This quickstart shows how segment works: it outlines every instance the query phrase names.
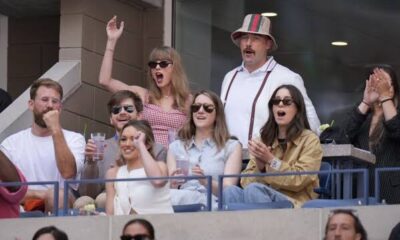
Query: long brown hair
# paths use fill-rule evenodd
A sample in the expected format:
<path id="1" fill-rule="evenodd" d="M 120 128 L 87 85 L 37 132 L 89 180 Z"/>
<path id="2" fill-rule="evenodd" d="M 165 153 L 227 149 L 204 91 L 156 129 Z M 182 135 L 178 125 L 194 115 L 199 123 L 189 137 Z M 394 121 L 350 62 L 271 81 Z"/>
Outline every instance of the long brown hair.
<path id="1" fill-rule="evenodd" d="M 269 112 L 269 116 L 268 120 L 264 126 L 260 129 L 260 135 L 262 140 L 267 146 L 271 146 L 274 141 L 278 138 L 279 128 L 277 123 L 276 123 L 272 109 L 273 105 L 271 100 L 276 97 L 276 94 L 279 90 L 284 88 L 288 90 L 290 94 L 294 104 L 296 104 L 297 112 L 292 120 L 289 124 L 287 128 L 286 140 L 291 141 L 298 137 L 304 129 L 311 129 L 306 115 L 306 110 L 305 106 L 304 99 L 301 93 L 295 86 L 291 85 L 282 85 L 274 91 L 270 100 L 268 104 Z"/>
<path id="2" fill-rule="evenodd" d="M 400 101 L 399 84 L 398 83 L 396 74 L 394 70 L 390 65 L 384 64 L 379 64 L 371 67 L 368 72 L 368 76 L 371 74 L 373 74 L 373 70 L 377 68 L 381 68 L 383 70 L 387 73 L 388 73 L 391 78 L 391 82 L 393 89 L 394 93 L 393 98 L 393 102 L 396 107 L 397 108 Z M 383 114 L 379 117 L 379 120 L 377 124 L 371 133 L 369 137 L 369 146 L 370 150 L 374 150 L 379 147 L 379 145 L 384 134 L 384 122 L 385 120 Z M 372 107 L 372 111 L 374 111 L 374 107 Z"/>
<path id="3" fill-rule="evenodd" d="M 224 146 L 226 142 L 230 137 L 225 118 L 224 108 L 222 103 L 218 95 L 211 91 L 207 90 L 201 90 L 194 95 L 193 102 L 194 103 L 196 99 L 199 95 L 204 95 L 211 99 L 211 100 L 215 106 L 216 115 L 212 137 L 216 144 L 218 149 L 221 150 Z M 188 145 L 196 132 L 196 127 L 193 118 L 193 113 L 190 109 L 190 116 L 188 121 L 181 129 L 178 133 L 178 137 Z"/>
<path id="4" fill-rule="evenodd" d="M 171 79 L 171 93 L 174 99 L 174 103 L 173 107 L 183 111 L 185 110 L 186 102 L 190 94 L 189 86 L 187 76 L 182 65 L 181 58 L 177 51 L 170 47 L 166 46 L 162 46 L 153 49 L 149 57 L 149 61 L 166 60 L 171 61 L 173 65 L 171 66 L 173 67 Z M 149 90 L 150 94 L 149 99 L 150 103 L 160 100 L 162 97 L 160 89 L 157 86 L 151 74 L 151 69 L 148 72 L 148 78 Z"/>

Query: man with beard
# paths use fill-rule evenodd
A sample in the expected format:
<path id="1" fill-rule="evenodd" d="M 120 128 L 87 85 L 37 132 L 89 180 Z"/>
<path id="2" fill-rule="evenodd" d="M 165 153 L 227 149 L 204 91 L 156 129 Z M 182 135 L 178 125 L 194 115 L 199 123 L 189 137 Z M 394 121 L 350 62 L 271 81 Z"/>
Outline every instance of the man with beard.
<path id="1" fill-rule="evenodd" d="M 62 85 L 50 79 L 39 79 L 32 84 L 30 91 L 30 99 L 28 103 L 29 109 L 33 112 L 34 120 L 31 127 L 14 134 L 5 139 L 2 143 L 7 156 L 21 171 L 25 175 L 27 182 L 40 181 L 58 181 L 62 188 L 64 180 L 74 179 L 78 179 L 83 166 L 85 141 L 84 137 L 80 134 L 62 129 L 60 122 L 61 102 L 63 95 Z M 24 200 L 25 207 L 29 210 L 35 209 L 36 204 L 40 207 L 44 202 L 44 210 L 47 212 L 53 209 L 54 196 L 52 186 L 38 185 L 30 185 Z M 70 194 L 69 205 L 73 202 L 78 186 L 71 186 L 71 190 L 73 194 Z M 61 189 L 59 197 L 60 208 L 62 207 L 63 199 L 63 189 Z"/>
<path id="2" fill-rule="evenodd" d="M 99 160 L 94 160 L 93 156 L 96 152 L 96 146 L 91 138 L 89 139 L 85 149 L 85 153 L 86 159 L 81 179 L 104 179 L 107 170 L 115 165 L 120 158 L 119 147 L 119 134 L 124 125 L 130 120 L 138 120 L 142 118 L 143 103 L 140 97 L 136 94 L 128 90 L 120 90 L 112 95 L 107 105 L 110 116 L 110 123 L 115 129 L 115 134 L 112 138 L 106 139 L 105 143 L 104 156 Z M 100 208 L 105 208 L 105 202 L 106 198 L 105 193 L 105 184 L 80 184 L 79 189 L 80 195 L 83 196 L 76 201 L 73 208 L 82 208 L 83 206 L 94 202 L 92 198 L 96 198 L 96 206 Z M 155 143 L 153 147 L 152 152 L 156 161 L 166 161 L 167 152 L 163 145 Z"/>
<path id="3" fill-rule="evenodd" d="M 320 122 L 313 105 L 306 92 L 303 81 L 300 75 L 277 63 L 272 56 L 268 56 L 270 52 L 277 49 L 277 44 L 274 37 L 270 34 L 270 20 L 266 17 L 256 14 L 248 14 L 244 19 L 242 27 L 232 33 L 231 38 L 235 45 L 240 47 L 243 64 L 227 73 L 222 84 L 221 93 L 221 98 L 225 107 L 225 113 L 228 126 L 231 135 L 238 137 L 244 148 L 247 148 L 248 141 L 259 134 L 261 126 L 263 126 L 268 118 L 268 103 L 275 89 L 284 84 L 288 84 L 293 85 L 301 91 L 305 101 L 308 120 L 312 129 L 315 133 L 319 133 Z"/>

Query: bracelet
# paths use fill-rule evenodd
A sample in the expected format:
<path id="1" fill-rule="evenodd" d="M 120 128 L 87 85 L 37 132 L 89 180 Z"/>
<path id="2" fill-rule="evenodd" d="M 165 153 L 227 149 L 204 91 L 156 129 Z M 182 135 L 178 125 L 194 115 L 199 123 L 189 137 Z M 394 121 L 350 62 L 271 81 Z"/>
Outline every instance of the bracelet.
<path id="1" fill-rule="evenodd" d="M 370 104 L 363 100 L 362 99 L 362 103 L 363 103 L 369 107 L 372 106 Z"/>
<path id="2" fill-rule="evenodd" d="M 385 102 L 393 100 L 393 98 L 387 98 L 381 101 L 380 102 L 381 105 Z"/>
<path id="3" fill-rule="evenodd" d="M 109 51 L 114 52 L 114 49 L 108 48 L 106 48 L 106 51 Z"/>

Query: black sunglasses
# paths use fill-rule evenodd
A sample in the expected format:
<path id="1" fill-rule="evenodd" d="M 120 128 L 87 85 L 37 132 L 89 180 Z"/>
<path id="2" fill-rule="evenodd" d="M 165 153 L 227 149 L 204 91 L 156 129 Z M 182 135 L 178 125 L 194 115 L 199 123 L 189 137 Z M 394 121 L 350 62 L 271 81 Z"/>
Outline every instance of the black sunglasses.
<path id="1" fill-rule="evenodd" d="M 210 104 L 192 104 L 191 107 L 191 111 L 194 113 L 198 112 L 203 105 L 203 109 L 208 113 L 212 113 L 214 111 L 215 107 L 214 105 Z"/>
<path id="2" fill-rule="evenodd" d="M 161 68 L 164 68 L 169 67 L 167 66 L 173 63 L 169 61 L 165 61 L 165 60 L 163 61 L 152 61 L 148 62 L 148 66 L 152 69 L 156 68 L 158 64 Z"/>
<path id="3" fill-rule="evenodd" d="M 112 107 L 111 112 L 113 114 L 119 114 L 121 112 L 122 108 L 128 113 L 132 113 L 136 110 L 135 109 L 133 105 L 127 105 L 123 106 L 117 105 Z"/>
<path id="4" fill-rule="evenodd" d="M 289 98 L 280 99 L 278 98 L 273 98 L 275 99 L 271 99 L 271 103 L 274 105 L 279 105 L 281 101 L 284 104 L 282 105 L 289 106 L 293 103 L 293 100 Z"/>
<path id="5" fill-rule="evenodd" d="M 124 235 L 120 236 L 120 240 L 153 240 L 150 237 L 144 234 L 139 234 L 134 236 L 128 235 Z"/>

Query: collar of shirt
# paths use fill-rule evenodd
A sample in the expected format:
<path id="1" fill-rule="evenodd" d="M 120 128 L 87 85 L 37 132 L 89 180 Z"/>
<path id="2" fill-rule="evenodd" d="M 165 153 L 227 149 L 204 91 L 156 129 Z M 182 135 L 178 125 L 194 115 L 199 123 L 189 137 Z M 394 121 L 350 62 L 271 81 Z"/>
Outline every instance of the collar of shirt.
<path id="1" fill-rule="evenodd" d="M 303 134 L 300 135 L 300 136 L 291 141 L 287 141 L 288 146 L 290 144 L 288 143 L 295 145 L 293 146 L 298 146 L 300 142 L 300 140 Z M 278 139 L 275 139 L 271 147 L 273 148 L 271 149 L 274 149 L 279 146 L 279 142 Z"/>
<path id="2" fill-rule="evenodd" d="M 211 138 L 207 138 L 207 139 L 203 141 L 203 146 L 215 147 L 214 146 L 216 145 L 214 141 Z M 195 141 L 194 136 L 193 136 L 189 143 L 188 147 L 189 148 L 187 149 L 196 148 L 201 149 L 196 145 Z"/>
<path id="3" fill-rule="evenodd" d="M 265 72 L 273 71 L 272 70 L 276 64 L 276 62 L 273 57 L 274 56 L 270 56 L 265 64 L 263 65 L 259 68 L 252 72 L 252 74 L 255 73 L 262 72 L 266 73 Z M 248 72 L 246 68 L 244 66 L 244 62 L 242 62 L 241 66 L 238 67 L 237 71 L 244 71 Z"/>

